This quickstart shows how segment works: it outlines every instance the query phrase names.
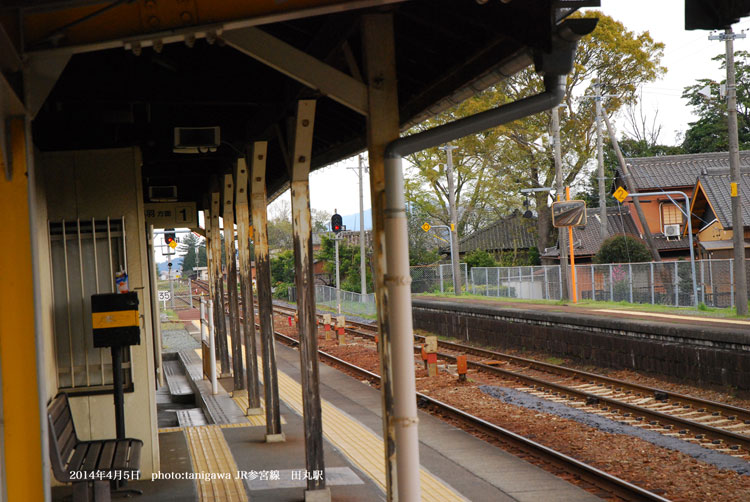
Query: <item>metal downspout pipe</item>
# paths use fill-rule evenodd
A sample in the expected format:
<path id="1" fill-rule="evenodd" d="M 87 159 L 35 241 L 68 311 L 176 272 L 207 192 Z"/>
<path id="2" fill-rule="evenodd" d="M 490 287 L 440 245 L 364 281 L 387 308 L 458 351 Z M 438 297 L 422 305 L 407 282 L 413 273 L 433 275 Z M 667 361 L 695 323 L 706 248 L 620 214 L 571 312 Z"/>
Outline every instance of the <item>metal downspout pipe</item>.
<path id="1" fill-rule="evenodd" d="M 420 501 L 418 433 L 415 376 L 413 353 L 413 333 L 407 228 L 402 161 L 404 156 L 429 148 L 552 108 L 561 102 L 565 93 L 564 76 L 549 75 L 544 77 L 546 90 L 542 93 L 417 134 L 395 140 L 386 147 L 385 162 L 386 205 L 385 209 L 386 265 L 385 283 L 388 290 L 389 306 L 389 329 L 392 339 L 394 394 L 394 415 L 392 422 L 396 436 L 398 499 L 405 501 Z"/>

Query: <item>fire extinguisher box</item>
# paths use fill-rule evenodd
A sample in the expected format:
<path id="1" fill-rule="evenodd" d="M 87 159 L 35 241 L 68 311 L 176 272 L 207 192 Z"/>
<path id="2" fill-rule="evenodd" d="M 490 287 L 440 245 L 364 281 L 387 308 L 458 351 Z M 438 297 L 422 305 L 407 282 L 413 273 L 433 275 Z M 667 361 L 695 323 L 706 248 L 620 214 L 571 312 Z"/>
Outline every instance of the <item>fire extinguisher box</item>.
<path id="1" fill-rule="evenodd" d="M 140 345 L 140 328 L 138 308 L 139 303 L 136 291 L 122 294 L 99 294 L 91 296 L 93 339 L 93 347 L 106 347 L 136 345 Z"/>

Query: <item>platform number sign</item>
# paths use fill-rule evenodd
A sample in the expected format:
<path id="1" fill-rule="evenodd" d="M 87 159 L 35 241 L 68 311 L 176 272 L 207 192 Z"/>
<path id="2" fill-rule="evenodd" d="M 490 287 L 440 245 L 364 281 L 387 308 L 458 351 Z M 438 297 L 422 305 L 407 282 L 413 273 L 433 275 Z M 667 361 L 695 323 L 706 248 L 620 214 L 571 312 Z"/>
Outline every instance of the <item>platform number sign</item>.
<path id="1" fill-rule="evenodd" d="M 192 202 L 167 202 L 165 203 L 148 203 L 144 204 L 144 209 L 146 222 L 153 225 L 156 228 L 196 228 L 198 224 L 196 203 Z"/>

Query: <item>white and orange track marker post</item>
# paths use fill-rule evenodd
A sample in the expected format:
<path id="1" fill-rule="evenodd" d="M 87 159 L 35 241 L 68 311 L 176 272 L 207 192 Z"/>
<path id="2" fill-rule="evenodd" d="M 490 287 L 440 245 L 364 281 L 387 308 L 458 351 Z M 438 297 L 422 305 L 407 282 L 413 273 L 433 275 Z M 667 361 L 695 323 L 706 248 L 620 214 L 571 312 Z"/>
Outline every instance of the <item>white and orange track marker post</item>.
<path id="1" fill-rule="evenodd" d="M 420 349 L 421 347 L 421 359 L 424 365 L 425 370 L 427 370 L 427 353 L 425 349 L 425 344 L 421 344 Z"/>
<path id="2" fill-rule="evenodd" d="M 426 336 L 425 339 L 424 350 L 426 354 L 427 358 L 427 366 L 428 376 L 437 376 L 438 372 L 437 367 L 437 349 L 438 345 L 436 336 Z"/>
<path id="3" fill-rule="evenodd" d="M 346 336 L 345 334 L 346 324 L 345 316 L 336 316 L 336 327 L 338 339 L 338 345 L 342 345 L 346 344 Z"/>
<path id="4" fill-rule="evenodd" d="M 331 314 L 323 314 L 323 322 L 325 334 L 325 339 L 330 341 L 331 337 Z"/>
<path id="5" fill-rule="evenodd" d="M 458 380 L 462 382 L 466 381 L 467 365 L 467 356 L 463 354 L 456 357 L 456 362 L 457 366 Z"/>

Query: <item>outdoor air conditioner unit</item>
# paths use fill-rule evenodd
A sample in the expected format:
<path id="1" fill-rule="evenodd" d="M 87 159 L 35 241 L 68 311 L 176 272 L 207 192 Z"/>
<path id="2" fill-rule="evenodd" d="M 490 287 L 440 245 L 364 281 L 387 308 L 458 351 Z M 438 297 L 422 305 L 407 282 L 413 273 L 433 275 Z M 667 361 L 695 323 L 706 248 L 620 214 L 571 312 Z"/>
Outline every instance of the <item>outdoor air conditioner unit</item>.
<path id="1" fill-rule="evenodd" d="M 174 127 L 174 144 L 173 153 L 200 153 L 215 152 L 221 143 L 220 138 L 220 128 L 217 126 L 213 127 Z"/>
<path id="2" fill-rule="evenodd" d="M 680 236 L 680 225 L 678 224 L 670 224 L 664 226 L 664 232 L 665 236 L 669 239 L 670 237 L 679 238 Z"/>

